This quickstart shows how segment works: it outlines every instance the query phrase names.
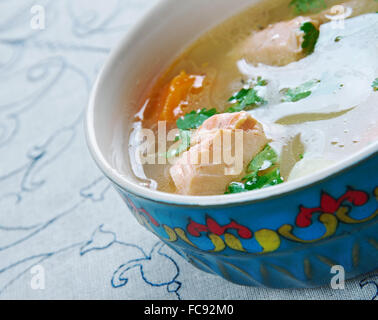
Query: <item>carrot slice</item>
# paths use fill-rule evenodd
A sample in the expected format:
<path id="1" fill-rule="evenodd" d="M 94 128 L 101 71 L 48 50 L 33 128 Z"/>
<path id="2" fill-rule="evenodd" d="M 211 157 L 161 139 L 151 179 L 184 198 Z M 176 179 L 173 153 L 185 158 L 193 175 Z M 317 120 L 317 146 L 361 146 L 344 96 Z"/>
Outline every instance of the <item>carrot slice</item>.
<path id="1" fill-rule="evenodd" d="M 190 111 L 189 101 L 190 97 L 190 94 L 198 94 L 204 87 L 205 76 L 189 74 L 182 70 L 181 73 L 175 77 L 168 83 L 165 85 L 157 84 L 150 94 L 144 111 L 143 112 L 143 121 L 146 121 L 150 125 L 159 121 L 173 122 L 185 113 Z"/>
<path id="2" fill-rule="evenodd" d="M 170 122 L 175 120 L 183 114 L 183 110 L 182 109 L 187 103 L 188 96 L 190 93 L 194 93 L 200 89 L 201 85 L 199 87 L 195 85 L 198 76 L 193 75 L 189 75 L 183 70 L 179 75 L 172 79 L 169 85 L 163 89 L 160 102 L 162 106 L 162 110 L 159 117 L 159 121 L 166 121 Z"/>

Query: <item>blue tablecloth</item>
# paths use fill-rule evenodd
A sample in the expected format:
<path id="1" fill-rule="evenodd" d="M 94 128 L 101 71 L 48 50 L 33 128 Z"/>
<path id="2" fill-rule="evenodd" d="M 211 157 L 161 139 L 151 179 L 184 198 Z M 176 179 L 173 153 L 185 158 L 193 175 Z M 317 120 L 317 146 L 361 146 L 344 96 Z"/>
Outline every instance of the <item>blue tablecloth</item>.
<path id="1" fill-rule="evenodd" d="M 37 8 L 32 0 L 2 0 L 0 4 L 0 299 L 101 299 L 357 299 L 373 299 L 377 293 L 378 274 L 372 274 L 346 283 L 345 290 L 333 290 L 327 287 L 308 290 L 275 290 L 243 287 L 231 284 L 217 277 L 203 273 L 195 269 L 151 234 L 138 225 L 109 183 L 100 172 L 90 157 L 85 143 L 82 120 L 91 87 L 111 48 L 156 0 L 39 0 Z M 46 18 L 44 28 L 36 17 L 42 7 Z M 125 271 L 122 277 L 112 277 L 121 266 Z"/>

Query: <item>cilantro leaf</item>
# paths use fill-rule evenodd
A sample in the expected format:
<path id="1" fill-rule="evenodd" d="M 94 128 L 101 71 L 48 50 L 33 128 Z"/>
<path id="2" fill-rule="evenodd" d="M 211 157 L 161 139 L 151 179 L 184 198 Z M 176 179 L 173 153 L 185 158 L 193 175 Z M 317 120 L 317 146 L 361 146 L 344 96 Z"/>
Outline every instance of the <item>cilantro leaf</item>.
<path id="1" fill-rule="evenodd" d="M 266 169 L 276 164 L 278 157 L 275 151 L 268 145 L 266 145 L 266 146 L 260 153 L 255 156 L 249 164 L 247 170 L 247 171 L 252 173 L 256 171 L 256 173 L 262 169 Z"/>
<path id="2" fill-rule="evenodd" d="M 169 158 L 177 156 L 181 153 L 189 149 L 190 145 L 191 135 L 191 129 L 197 129 L 206 120 L 217 113 L 215 108 L 208 110 L 204 108 L 204 109 L 199 110 L 188 113 L 176 121 L 176 124 L 179 129 L 179 135 L 176 137 L 175 142 L 180 141 L 180 144 L 175 148 L 167 152 L 166 157 Z"/>
<path id="3" fill-rule="evenodd" d="M 167 152 L 166 157 L 169 158 L 177 156 L 181 153 L 189 149 L 190 146 L 191 134 L 190 130 L 181 130 L 180 129 L 179 134 L 177 141 L 180 140 L 180 143 L 177 148 L 172 149 Z"/>
<path id="4" fill-rule="evenodd" d="M 205 109 L 200 110 L 191 112 L 178 119 L 176 122 L 178 128 L 182 130 L 197 129 L 206 120 L 217 113 L 216 109 L 214 108 L 209 110 Z"/>
<path id="5" fill-rule="evenodd" d="M 230 102 L 235 102 L 224 112 L 228 113 L 239 112 L 248 108 L 259 105 L 265 104 L 267 102 L 263 98 L 259 96 L 258 91 L 254 88 L 265 86 L 267 85 L 267 81 L 262 79 L 261 77 L 258 77 L 255 85 L 251 88 L 247 89 L 243 88 L 228 100 Z"/>
<path id="6" fill-rule="evenodd" d="M 372 87 L 374 91 L 378 91 L 378 78 L 377 77 L 374 81 L 373 80 Z"/>
<path id="7" fill-rule="evenodd" d="M 294 10 L 296 14 L 301 14 L 309 12 L 314 12 L 318 11 L 323 8 L 327 8 L 324 0 L 292 0 L 289 5 L 290 6 L 294 7 Z"/>
<path id="8" fill-rule="evenodd" d="M 302 45 L 303 51 L 308 55 L 312 53 L 313 53 L 315 46 L 320 34 L 319 30 L 310 22 L 306 22 L 301 26 L 300 30 L 304 32 L 304 35 Z"/>
<path id="9" fill-rule="evenodd" d="M 315 79 L 304 83 L 301 85 L 295 88 L 286 88 L 280 91 L 284 95 L 282 99 L 283 102 L 296 102 L 305 98 L 306 98 L 311 95 L 312 91 L 317 85 L 320 81 Z"/>
<path id="10" fill-rule="evenodd" d="M 264 175 L 258 177 L 254 179 L 251 179 L 245 182 L 245 187 L 248 191 L 253 190 L 260 189 L 269 186 L 271 186 L 279 184 L 283 182 L 283 180 L 281 176 L 279 168 L 277 168 Z"/>
<path id="11" fill-rule="evenodd" d="M 262 77 L 258 76 L 260 77 L 257 77 L 256 87 L 257 86 L 266 86 L 268 84 L 267 80 L 262 79 Z"/>
<path id="12" fill-rule="evenodd" d="M 244 183 L 237 182 L 233 182 L 231 183 L 230 183 L 225 194 L 231 194 L 235 193 L 246 192 L 245 185 Z"/>
<path id="13" fill-rule="evenodd" d="M 279 168 L 276 168 L 262 175 L 258 175 L 259 171 L 263 171 L 273 167 L 277 163 L 278 157 L 275 151 L 268 145 L 249 163 L 247 170 L 248 175 L 242 178 L 242 182 L 233 182 L 228 185 L 227 189 L 226 194 L 238 193 L 252 190 L 264 188 L 265 187 L 279 184 L 283 182 L 280 172 Z"/>

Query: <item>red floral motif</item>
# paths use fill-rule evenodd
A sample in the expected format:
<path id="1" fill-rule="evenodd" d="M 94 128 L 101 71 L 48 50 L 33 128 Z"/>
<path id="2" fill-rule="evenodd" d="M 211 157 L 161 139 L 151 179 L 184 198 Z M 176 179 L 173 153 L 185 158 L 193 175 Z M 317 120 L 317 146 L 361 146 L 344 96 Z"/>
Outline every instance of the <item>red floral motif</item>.
<path id="1" fill-rule="evenodd" d="M 190 221 L 187 226 L 187 230 L 190 234 L 194 236 L 199 237 L 201 232 L 209 232 L 219 236 L 225 234 L 226 230 L 232 229 L 236 230 L 239 236 L 244 239 L 250 239 L 252 236 L 252 232 L 248 228 L 233 221 L 228 224 L 222 226 L 213 219 L 207 216 L 205 225 L 198 223 L 190 219 Z"/>
<path id="2" fill-rule="evenodd" d="M 151 223 L 158 227 L 161 225 L 144 209 L 142 208 L 137 208 L 132 201 L 128 198 L 126 198 L 129 205 L 135 214 L 141 214 L 147 217 Z"/>
<path id="3" fill-rule="evenodd" d="M 306 208 L 300 205 L 300 211 L 296 219 L 296 225 L 299 227 L 307 227 L 311 225 L 311 220 L 312 214 L 317 213 L 327 213 L 334 214 L 340 207 L 343 203 L 347 201 L 356 206 L 361 206 L 367 203 L 369 197 L 367 193 L 363 191 L 349 189 L 344 195 L 337 199 L 324 192 L 322 194 L 320 202 L 320 207 L 314 208 Z"/>

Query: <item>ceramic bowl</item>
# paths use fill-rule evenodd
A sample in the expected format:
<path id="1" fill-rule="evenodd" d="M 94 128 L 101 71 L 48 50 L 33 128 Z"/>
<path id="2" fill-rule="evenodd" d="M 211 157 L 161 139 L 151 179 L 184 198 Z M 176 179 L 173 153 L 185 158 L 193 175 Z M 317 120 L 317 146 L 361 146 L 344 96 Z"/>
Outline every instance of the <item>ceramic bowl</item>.
<path id="1" fill-rule="evenodd" d="M 139 107 L 140 99 L 151 83 L 188 44 L 212 27 L 246 7 L 259 1 L 243 0 L 217 0 L 215 6 L 213 0 L 192 0 L 188 1 L 166 0 L 158 3 L 135 28 L 126 35 L 110 56 L 95 84 L 86 114 L 86 131 L 89 148 L 98 166 L 112 182 L 137 220 L 199 269 L 216 274 L 232 282 L 244 285 L 284 288 L 312 287 L 329 283 L 333 275 L 332 265 L 341 265 L 348 279 L 378 268 L 378 212 L 377 208 L 378 188 L 378 143 L 370 145 L 360 152 L 312 175 L 269 188 L 241 194 L 197 197 L 177 195 L 159 192 L 140 186 L 131 173 L 128 152 L 128 136 L 131 131 L 133 117 Z"/>

